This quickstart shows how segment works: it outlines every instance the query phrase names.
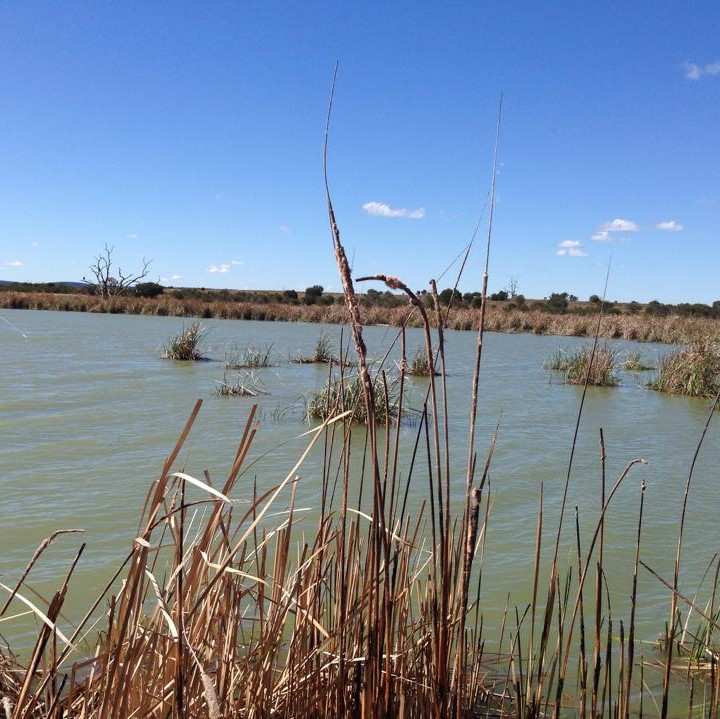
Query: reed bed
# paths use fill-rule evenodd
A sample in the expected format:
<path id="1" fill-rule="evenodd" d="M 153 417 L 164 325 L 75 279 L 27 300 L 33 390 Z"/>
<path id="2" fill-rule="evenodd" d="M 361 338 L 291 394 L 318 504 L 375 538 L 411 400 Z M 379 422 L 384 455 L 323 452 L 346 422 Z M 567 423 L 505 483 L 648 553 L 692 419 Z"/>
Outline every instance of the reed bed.
<path id="1" fill-rule="evenodd" d="M 667 353 L 660 359 L 657 377 L 647 385 L 653 389 L 667 393 L 697 397 L 714 398 L 720 391 L 720 343 L 704 341 L 695 343 L 687 347 Z"/>
<path id="2" fill-rule="evenodd" d="M 347 324 L 347 314 L 342 304 L 322 305 L 296 305 L 278 302 L 258 303 L 217 300 L 209 302 L 194 298 L 177 299 L 170 294 L 156 298 L 118 297 L 107 300 L 80 294 L 64 294 L 5 292 L 0 294 L 0 309 L 30 309 L 171 316 L 191 318 L 302 322 L 336 324 Z M 642 314 L 605 315 L 601 320 L 598 336 L 607 339 L 621 339 L 672 344 L 689 344 L 697 341 L 720 339 L 720 319 L 671 315 L 661 317 Z M 510 333 L 522 332 L 567 336 L 594 336 L 597 322 L 592 316 L 571 314 L 557 315 L 540 310 L 507 308 L 507 304 L 489 302 L 485 311 L 485 327 L 488 331 Z M 385 324 L 393 326 L 422 327 L 422 318 L 414 308 L 371 306 L 358 308 L 365 325 Z M 450 330 L 479 331 L 480 310 L 449 307 L 445 324 Z"/>

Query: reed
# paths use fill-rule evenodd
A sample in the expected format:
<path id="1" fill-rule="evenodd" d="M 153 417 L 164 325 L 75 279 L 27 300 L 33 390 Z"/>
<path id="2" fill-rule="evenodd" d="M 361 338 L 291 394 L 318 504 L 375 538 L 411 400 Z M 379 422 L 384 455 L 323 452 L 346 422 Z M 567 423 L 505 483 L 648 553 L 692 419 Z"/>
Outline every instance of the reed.
<path id="1" fill-rule="evenodd" d="M 313 353 L 308 356 L 299 356 L 291 361 L 302 364 L 311 364 L 315 363 L 324 364 L 334 362 L 339 364 L 339 360 L 333 356 L 331 341 L 327 334 L 321 332 L 316 342 Z"/>
<path id="2" fill-rule="evenodd" d="M 225 361 L 225 367 L 228 369 L 254 369 L 272 367 L 272 344 L 269 345 L 259 346 L 246 345 L 240 350 L 236 348 L 226 352 Z"/>
<path id="3" fill-rule="evenodd" d="M 206 359 L 198 347 L 207 335 L 208 330 L 204 328 L 201 322 L 194 322 L 187 326 L 184 326 L 181 332 L 164 345 L 162 357 L 166 359 L 185 361 L 197 361 Z"/>
<path id="4" fill-rule="evenodd" d="M 656 368 L 643 362 L 641 351 L 633 351 L 635 352 L 630 352 L 625 360 L 622 364 L 624 370 L 636 373 L 653 370 Z"/>
<path id="5" fill-rule="evenodd" d="M 229 377 L 228 374 L 228 368 L 226 367 L 223 373 L 223 380 L 216 381 L 215 396 L 238 396 L 257 397 L 270 394 L 262 388 L 259 378 L 251 372 L 242 370 Z"/>
<path id="6" fill-rule="evenodd" d="M 401 413 L 401 403 L 399 397 L 399 381 L 386 376 L 377 378 L 373 386 L 373 407 L 370 413 L 365 403 L 362 384 L 358 373 L 353 373 L 350 377 L 343 374 L 332 374 L 323 389 L 311 396 L 306 404 L 306 415 L 309 420 L 325 420 L 343 414 L 348 414 L 350 421 L 363 424 L 373 421 L 383 424 L 399 421 Z"/>
<path id="7" fill-rule="evenodd" d="M 560 350 L 546 361 L 545 368 L 554 371 L 561 372 L 566 383 L 570 384 L 602 386 L 608 387 L 615 386 L 619 383 L 617 372 L 617 358 L 618 350 L 605 343 L 595 345 L 588 345 L 568 351 Z"/>
<path id="8" fill-rule="evenodd" d="M 672 394 L 711 398 L 717 395 L 720 390 L 720 343 L 706 341 L 695 343 L 685 348 L 669 352 L 662 357 L 659 363 L 657 377 L 648 383 L 649 387 L 655 390 Z"/>
<path id="9" fill-rule="evenodd" d="M 417 348 L 404 371 L 407 376 L 416 376 L 427 377 L 433 374 L 438 375 L 438 374 L 430 360 L 426 351 L 421 348 Z"/>

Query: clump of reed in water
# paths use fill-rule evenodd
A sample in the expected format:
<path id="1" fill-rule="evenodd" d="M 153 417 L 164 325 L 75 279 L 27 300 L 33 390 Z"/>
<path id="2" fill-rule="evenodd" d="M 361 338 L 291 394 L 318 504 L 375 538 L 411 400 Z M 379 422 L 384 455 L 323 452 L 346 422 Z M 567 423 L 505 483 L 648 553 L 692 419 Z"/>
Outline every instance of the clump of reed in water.
<path id="1" fill-rule="evenodd" d="M 656 368 L 647 364 L 642 358 L 642 353 L 639 351 L 635 351 L 629 353 L 626 359 L 622 364 L 624 370 L 637 373 L 640 372 L 649 371 Z"/>
<path id="2" fill-rule="evenodd" d="M 674 394 L 698 397 L 712 398 L 720 392 L 720 343 L 706 341 L 695 343 L 685 348 L 667 353 L 660 359 L 657 377 L 648 383 L 649 387 L 658 391 Z"/>
<path id="3" fill-rule="evenodd" d="M 370 417 L 365 402 L 362 384 L 358 375 L 354 373 L 350 375 L 332 375 L 323 389 L 311 396 L 307 404 L 307 418 L 314 420 L 324 420 L 349 411 L 350 421 L 366 425 Z M 373 386 L 373 420 L 381 425 L 397 421 L 401 413 L 398 381 L 379 377 Z"/>
<path id="4" fill-rule="evenodd" d="M 431 364 L 427 354 L 427 351 L 422 348 L 417 348 L 405 369 L 405 374 L 411 376 L 420 376 L 427 377 L 433 374 L 437 376 L 439 374 Z"/>
<path id="5" fill-rule="evenodd" d="M 332 362 L 337 363 L 339 362 L 332 353 L 331 342 L 329 337 L 323 332 L 321 332 L 316 342 L 312 355 L 296 357 L 293 361 L 302 364 L 311 364 L 315 363 L 322 364 L 327 364 Z"/>
<path id="6" fill-rule="evenodd" d="M 226 353 L 225 362 L 226 369 L 249 369 L 266 368 L 272 366 L 272 344 L 268 345 L 260 346 L 247 345 L 241 350 L 236 350 Z"/>
<path id="7" fill-rule="evenodd" d="M 206 359 L 199 348 L 200 343 L 204 340 L 208 332 L 204 327 L 201 322 L 197 321 L 192 323 L 186 327 L 184 325 L 181 332 L 165 344 L 162 357 L 166 359 L 185 361 L 196 361 Z"/>
<path id="8" fill-rule="evenodd" d="M 599 343 L 593 350 L 593 345 L 588 345 L 568 351 L 560 350 L 545 362 L 545 369 L 561 372 L 565 382 L 569 384 L 602 386 L 609 387 L 616 386 L 619 382 L 617 374 L 617 350 L 606 343 Z"/>

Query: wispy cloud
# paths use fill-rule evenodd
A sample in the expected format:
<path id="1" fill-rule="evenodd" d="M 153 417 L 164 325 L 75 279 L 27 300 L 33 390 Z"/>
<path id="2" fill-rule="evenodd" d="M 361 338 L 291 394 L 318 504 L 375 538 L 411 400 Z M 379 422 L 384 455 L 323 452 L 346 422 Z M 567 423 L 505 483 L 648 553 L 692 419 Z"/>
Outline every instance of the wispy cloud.
<path id="1" fill-rule="evenodd" d="M 233 266 L 241 266 L 245 264 L 241 261 L 236 260 L 232 260 L 230 264 Z"/>
<path id="2" fill-rule="evenodd" d="M 683 229 L 683 225 L 673 220 L 667 220 L 669 221 L 664 221 L 657 224 L 654 229 L 659 231 L 678 232 Z"/>
<path id="3" fill-rule="evenodd" d="M 24 263 L 21 261 L 15 260 L 17 261 L 12 261 L 5 263 L 5 267 L 19 268 L 24 266 Z"/>
<path id="4" fill-rule="evenodd" d="M 695 63 L 685 63 L 685 78 L 692 81 L 697 81 L 706 76 L 711 76 L 720 75 L 720 61 L 715 61 L 711 63 L 703 65 L 699 65 Z"/>
<path id="5" fill-rule="evenodd" d="M 581 249 L 580 245 L 581 245 L 580 241 L 572 240 L 566 240 L 559 243 L 556 254 L 559 256 L 571 256 L 580 257 L 587 256 L 587 253 Z"/>
<path id="6" fill-rule="evenodd" d="M 231 272 L 231 265 L 227 263 L 221 264 L 212 264 L 207 267 L 207 271 L 211 273 L 216 273 L 225 274 Z"/>
<path id="7" fill-rule="evenodd" d="M 592 241 L 601 242 L 612 242 L 613 240 L 612 236 L 610 235 L 608 231 L 599 231 L 592 235 L 588 238 Z"/>
<path id="8" fill-rule="evenodd" d="M 126 235 L 126 237 L 129 240 L 137 240 L 139 236 L 139 235 L 135 233 L 133 233 Z"/>
<path id="9" fill-rule="evenodd" d="M 421 219 L 425 217 L 426 211 L 423 207 L 413 210 L 409 210 L 405 208 L 392 208 L 385 203 L 375 202 L 368 202 L 361 207 L 365 213 L 372 216 L 376 216 L 394 218 Z"/>
<path id="10" fill-rule="evenodd" d="M 168 277 L 161 277 L 160 280 L 161 283 L 167 283 L 175 281 L 181 279 L 181 275 L 178 274 L 174 274 Z"/>
<path id="11" fill-rule="evenodd" d="M 617 218 L 616 219 L 601 224 L 599 228 L 599 232 L 637 232 L 640 228 L 634 221 Z"/>
<path id="12" fill-rule="evenodd" d="M 286 234 L 290 234 L 291 231 L 289 227 L 285 225 L 282 225 L 278 228 L 281 233 Z"/>

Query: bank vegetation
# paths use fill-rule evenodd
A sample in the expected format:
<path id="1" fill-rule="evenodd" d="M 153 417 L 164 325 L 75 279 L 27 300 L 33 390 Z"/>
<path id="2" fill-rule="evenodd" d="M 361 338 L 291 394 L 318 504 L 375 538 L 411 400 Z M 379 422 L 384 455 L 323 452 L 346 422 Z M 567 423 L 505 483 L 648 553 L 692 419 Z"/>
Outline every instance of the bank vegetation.
<path id="1" fill-rule="evenodd" d="M 107 298 L 83 292 L 18 291 L 5 288 L 0 294 L 0 308 L 166 316 L 189 318 L 303 322 L 338 324 L 348 323 L 345 301 L 341 295 L 315 294 L 306 299 L 305 294 L 292 291 L 263 293 L 214 290 L 161 289 L 162 293 L 149 296 L 130 294 Z M 602 311 L 598 334 L 602 338 L 681 344 L 720 339 L 720 303 L 705 305 L 622 304 L 552 300 L 537 301 L 513 300 L 488 300 L 485 313 L 485 329 L 493 332 L 592 337 L 598 327 L 597 316 Z M 358 309 L 364 325 L 422 327 L 422 318 L 417 306 L 396 293 L 376 291 L 358 295 Z M 475 292 L 468 296 L 452 295 L 437 296 L 448 329 L 478 331 L 481 311 Z M 430 313 L 434 308 L 432 295 L 415 293 L 420 303 Z"/>

